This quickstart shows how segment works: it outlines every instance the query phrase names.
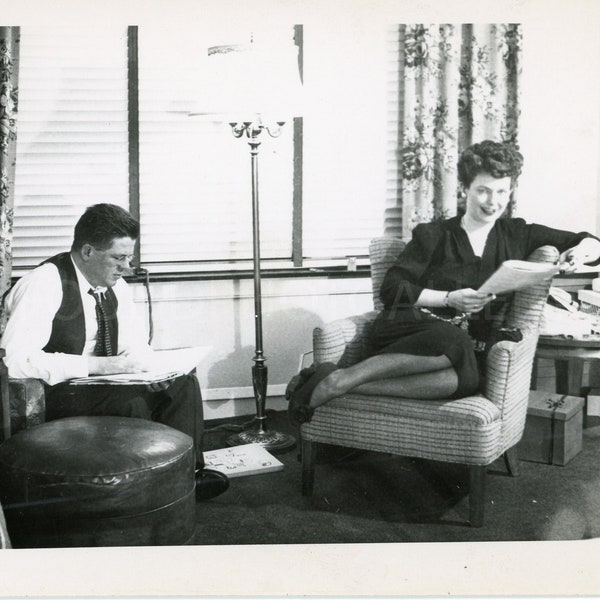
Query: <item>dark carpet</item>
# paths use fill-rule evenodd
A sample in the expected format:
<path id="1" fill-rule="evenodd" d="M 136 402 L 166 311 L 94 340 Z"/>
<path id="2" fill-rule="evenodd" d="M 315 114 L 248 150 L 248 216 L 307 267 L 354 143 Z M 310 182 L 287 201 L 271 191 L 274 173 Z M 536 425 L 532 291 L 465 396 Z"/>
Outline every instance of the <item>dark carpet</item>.
<path id="1" fill-rule="evenodd" d="M 519 477 L 508 476 L 502 458 L 488 468 L 485 525 L 481 528 L 471 528 L 468 523 L 468 469 L 463 466 L 323 445 L 319 447 L 313 497 L 308 499 L 301 495 L 301 465 L 298 459 L 298 447 L 275 456 L 286 466 L 280 472 L 232 478 L 227 492 L 216 498 L 197 504 L 198 526 L 194 544 L 200 545 L 436 542 L 451 541 L 516 541 L 589 539 L 600 536 L 600 423 L 588 423 L 583 433 L 583 450 L 566 467 L 521 461 Z M 207 422 L 206 450 L 227 446 L 225 439 L 232 433 L 219 427 L 246 422 L 246 418 Z M 285 412 L 269 412 L 269 429 L 292 433 Z"/>

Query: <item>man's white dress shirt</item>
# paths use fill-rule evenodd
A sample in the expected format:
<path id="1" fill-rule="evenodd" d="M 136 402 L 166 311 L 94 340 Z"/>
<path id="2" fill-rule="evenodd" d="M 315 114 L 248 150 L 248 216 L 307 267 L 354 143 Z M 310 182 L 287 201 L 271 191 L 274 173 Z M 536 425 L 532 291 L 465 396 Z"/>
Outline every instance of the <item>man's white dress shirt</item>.
<path id="1" fill-rule="evenodd" d="M 77 377 L 89 376 L 87 357 L 93 355 L 97 333 L 97 325 L 94 297 L 88 293 L 91 286 L 79 269 L 74 264 L 84 311 L 85 329 L 85 343 L 83 355 L 42 352 L 51 337 L 53 319 L 61 305 L 63 293 L 59 271 L 53 263 L 46 263 L 19 279 L 7 296 L 5 303 L 8 320 L 0 345 L 6 350 L 5 362 L 12 378 L 39 378 L 52 385 Z M 118 341 L 118 354 L 131 354 L 142 356 L 151 351 L 146 341 L 147 335 L 135 308 L 129 287 L 124 280 L 119 279 L 113 288 L 118 301 L 117 317 L 119 326 Z"/>

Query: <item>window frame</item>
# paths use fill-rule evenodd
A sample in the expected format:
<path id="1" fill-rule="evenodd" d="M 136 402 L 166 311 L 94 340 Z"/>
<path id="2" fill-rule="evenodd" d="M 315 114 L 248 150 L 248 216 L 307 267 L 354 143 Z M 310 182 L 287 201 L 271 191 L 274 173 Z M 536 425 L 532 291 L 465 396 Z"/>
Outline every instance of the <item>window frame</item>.
<path id="1" fill-rule="evenodd" d="M 128 76 L 128 108 L 129 194 L 129 210 L 133 217 L 140 221 L 140 139 L 139 116 L 139 74 L 138 25 L 130 25 L 127 30 Z M 303 117 L 295 117 L 292 124 L 293 132 L 293 173 L 292 214 L 292 252 L 289 258 L 262 260 L 263 265 L 271 263 L 263 272 L 273 273 L 275 277 L 290 275 L 290 270 L 295 274 L 304 267 L 302 236 L 303 148 Z M 187 279 L 192 280 L 196 279 L 250 276 L 252 272 L 250 262 L 245 260 L 240 260 L 235 262 L 238 268 L 219 268 L 218 261 L 210 261 L 212 269 L 203 269 L 201 261 L 189 262 L 190 269 L 182 268 L 183 264 L 170 262 L 161 263 L 152 263 L 153 277 L 159 276 L 164 281 Z M 301 81 L 303 77 L 303 25 L 294 25 L 294 43 L 299 47 L 299 69 Z M 141 265 L 141 245 L 143 241 L 143 231 L 135 248 L 135 262 Z M 339 266 L 320 268 L 317 274 L 322 275 L 325 270 L 333 275 L 339 272 Z M 305 274 L 313 274 L 314 269 L 307 268 Z M 279 262 L 285 262 L 286 266 L 272 266 Z"/>
<path id="2" fill-rule="evenodd" d="M 262 258 L 261 267 L 264 275 L 276 277 L 305 276 L 321 276 L 325 275 L 337 277 L 343 272 L 352 277 L 360 277 L 369 271 L 367 249 L 365 253 L 351 259 L 345 256 L 329 258 L 304 258 L 303 225 L 304 221 L 303 206 L 304 145 L 303 140 L 304 122 L 302 117 L 297 117 L 288 125 L 292 127 L 293 164 L 292 169 L 291 236 L 291 255 L 273 259 Z M 127 129 L 127 163 L 125 167 L 128 175 L 127 204 L 130 212 L 139 222 L 141 213 L 140 172 L 140 98 L 138 25 L 128 25 L 126 29 L 126 39 L 127 113 L 125 117 Z M 236 278 L 243 278 L 252 276 L 252 260 L 244 259 L 233 261 L 227 259 L 206 261 L 198 260 L 151 262 L 140 263 L 145 235 L 143 231 L 135 248 L 135 264 L 141 265 L 140 274 L 131 278 L 142 280 L 149 271 L 154 279 L 169 280 Z M 304 59 L 303 53 L 304 37 L 304 25 L 293 25 L 294 43 L 299 47 L 299 66 L 300 76 L 303 81 Z M 15 276 L 19 276 L 34 268 L 34 264 L 15 268 Z M 347 268 L 350 262 L 357 264 L 357 268 Z"/>

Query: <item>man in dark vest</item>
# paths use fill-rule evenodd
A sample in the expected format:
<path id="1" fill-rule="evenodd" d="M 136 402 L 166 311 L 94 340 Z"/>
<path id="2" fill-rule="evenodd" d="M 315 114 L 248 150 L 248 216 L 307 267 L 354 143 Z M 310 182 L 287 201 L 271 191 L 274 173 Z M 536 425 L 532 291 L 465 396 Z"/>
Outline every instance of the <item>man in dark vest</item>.
<path id="1" fill-rule="evenodd" d="M 145 331 L 136 312 L 129 287 L 122 277 L 130 267 L 136 241 L 139 236 L 139 223 L 122 208 L 109 204 L 97 204 L 87 209 L 76 224 L 71 251 L 54 256 L 20 279 L 6 297 L 5 308 L 8 319 L 1 343 L 6 352 L 5 360 L 11 377 L 42 379 L 46 385 L 46 420 L 79 415 L 103 415 L 137 417 L 164 423 L 192 436 L 195 440 L 197 460 L 196 495 L 199 500 L 211 498 L 226 490 L 229 482 L 223 474 L 204 468 L 202 453 L 203 418 L 201 393 L 196 376 L 192 373 L 162 383 L 149 385 L 70 385 L 69 380 L 81 377 L 147 371 L 153 351 L 147 343 Z"/>

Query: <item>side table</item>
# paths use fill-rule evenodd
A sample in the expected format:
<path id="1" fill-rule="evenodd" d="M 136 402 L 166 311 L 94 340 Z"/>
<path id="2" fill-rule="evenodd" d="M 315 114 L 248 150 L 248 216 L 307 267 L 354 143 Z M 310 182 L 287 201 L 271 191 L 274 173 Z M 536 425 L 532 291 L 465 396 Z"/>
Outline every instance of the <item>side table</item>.
<path id="1" fill-rule="evenodd" d="M 576 396 L 581 396 L 583 370 L 585 361 L 600 360 L 600 335 L 592 335 L 576 338 L 561 336 L 547 336 L 541 335 L 539 338 L 535 357 L 550 359 L 554 361 L 556 373 L 556 393 Z"/>

